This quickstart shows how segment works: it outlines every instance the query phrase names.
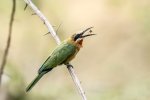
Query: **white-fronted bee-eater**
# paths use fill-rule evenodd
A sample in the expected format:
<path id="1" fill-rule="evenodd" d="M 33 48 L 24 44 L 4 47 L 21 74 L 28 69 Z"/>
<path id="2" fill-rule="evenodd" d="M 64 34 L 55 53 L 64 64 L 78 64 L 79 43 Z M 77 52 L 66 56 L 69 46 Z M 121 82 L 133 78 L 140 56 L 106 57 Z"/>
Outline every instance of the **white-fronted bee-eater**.
<path id="1" fill-rule="evenodd" d="M 82 46 L 83 40 L 86 37 L 91 36 L 96 34 L 91 34 L 91 29 L 93 27 L 91 27 L 89 28 L 88 28 L 85 30 L 79 33 L 73 34 L 72 36 L 65 40 L 59 45 L 55 48 L 51 54 L 43 64 L 39 70 L 38 73 L 37 77 L 30 83 L 26 89 L 27 92 L 32 89 L 33 86 L 40 80 L 42 76 L 49 72 L 55 67 L 62 64 L 68 64 L 71 60 L 75 58 L 76 55 Z M 84 33 L 88 32 L 86 31 L 90 31 L 90 34 L 84 35 Z"/>

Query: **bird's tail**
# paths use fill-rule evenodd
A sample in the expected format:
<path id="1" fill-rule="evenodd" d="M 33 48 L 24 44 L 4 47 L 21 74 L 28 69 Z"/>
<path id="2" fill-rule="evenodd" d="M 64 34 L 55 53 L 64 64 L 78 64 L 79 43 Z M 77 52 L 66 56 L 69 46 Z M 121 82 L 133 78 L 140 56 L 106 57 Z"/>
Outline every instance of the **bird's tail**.
<path id="1" fill-rule="evenodd" d="M 43 72 L 39 74 L 38 75 L 31 83 L 30 83 L 26 89 L 26 92 L 30 91 L 37 82 L 41 79 L 43 75 L 47 73 L 48 72 Z"/>

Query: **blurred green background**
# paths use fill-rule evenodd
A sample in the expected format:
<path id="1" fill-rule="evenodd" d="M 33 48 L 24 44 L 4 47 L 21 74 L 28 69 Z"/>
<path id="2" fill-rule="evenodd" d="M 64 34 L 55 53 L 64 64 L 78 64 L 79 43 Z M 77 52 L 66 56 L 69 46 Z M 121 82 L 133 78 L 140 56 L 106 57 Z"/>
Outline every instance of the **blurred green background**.
<path id="1" fill-rule="evenodd" d="M 49 20 L 55 29 L 62 23 L 62 24 L 58 32 L 59 37 L 63 40 L 72 34 L 90 26 L 94 26 L 93 32 L 97 35 L 87 39 L 84 42 L 84 46 L 75 59 L 71 62 L 74 66 L 77 75 L 82 82 L 82 85 L 85 90 L 88 100 L 150 100 L 150 0 L 34 0 L 34 2 Z M 13 29 L 12 41 L 7 63 L 4 71 L 2 88 L 0 92 L 0 100 L 81 100 L 81 97 L 78 95 L 77 90 L 65 66 L 60 66 L 56 68 L 51 72 L 44 76 L 30 93 L 25 93 L 25 88 L 37 74 L 38 69 L 56 46 L 55 42 L 51 35 L 42 36 L 48 31 L 41 20 L 35 15 L 30 15 L 34 12 L 29 8 L 25 11 L 24 10 L 25 5 L 24 0 L 17 0 L 17 7 Z M 0 62 L 1 62 L 5 47 L 8 33 L 8 27 L 12 2 L 11 0 L 1 0 L 0 3 Z"/>

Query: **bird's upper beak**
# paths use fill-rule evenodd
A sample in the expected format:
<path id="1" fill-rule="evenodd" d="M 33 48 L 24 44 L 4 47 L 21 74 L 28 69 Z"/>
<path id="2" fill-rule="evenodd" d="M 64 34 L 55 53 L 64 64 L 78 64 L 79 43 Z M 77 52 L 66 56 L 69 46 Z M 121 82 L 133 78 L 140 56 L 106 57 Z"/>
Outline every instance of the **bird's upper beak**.
<path id="1" fill-rule="evenodd" d="M 96 34 L 91 34 L 84 35 L 84 32 L 85 34 L 88 30 L 90 33 L 93 32 L 90 30 L 94 27 L 90 27 L 86 29 L 80 33 L 79 32 L 76 36 L 76 38 L 82 38 L 94 35 Z"/>

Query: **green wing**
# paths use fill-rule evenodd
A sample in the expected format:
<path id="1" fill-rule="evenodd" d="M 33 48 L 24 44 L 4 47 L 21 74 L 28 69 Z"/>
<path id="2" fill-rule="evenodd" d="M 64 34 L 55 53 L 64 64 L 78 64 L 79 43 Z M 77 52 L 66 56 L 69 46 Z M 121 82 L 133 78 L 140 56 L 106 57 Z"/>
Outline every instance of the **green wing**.
<path id="1" fill-rule="evenodd" d="M 44 71 L 48 71 L 52 68 L 56 67 L 56 66 L 61 64 L 71 56 L 75 54 L 76 48 L 75 46 L 66 42 L 64 42 L 62 43 L 55 48 L 57 49 L 54 49 L 54 50 L 50 56 L 51 57 L 48 57 L 46 61 L 44 63 L 39 70 L 39 74 L 40 73 Z"/>

